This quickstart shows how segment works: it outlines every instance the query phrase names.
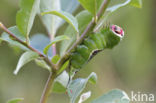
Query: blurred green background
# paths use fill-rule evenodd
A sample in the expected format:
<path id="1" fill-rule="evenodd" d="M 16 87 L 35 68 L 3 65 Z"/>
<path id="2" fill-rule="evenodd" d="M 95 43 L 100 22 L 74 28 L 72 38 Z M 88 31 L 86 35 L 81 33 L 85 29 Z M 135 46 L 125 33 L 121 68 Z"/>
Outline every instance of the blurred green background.
<path id="1" fill-rule="evenodd" d="M 156 74 L 155 76 L 156 70 L 156 36 L 155 32 L 156 28 L 156 5 L 155 7 L 156 1 L 154 0 L 143 0 L 143 9 L 138 9 L 129 6 L 125 9 L 121 9 L 112 16 L 107 22 L 119 25 L 124 28 L 125 32 L 125 37 L 121 43 L 116 47 L 112 50 L 106 50 L 100 53 L 89 62 L 89 64 L 84 67 L 84 69 L 79 72 L 76 77 L 86 77 L 93 71 L 97 73 L 98 77 L 98 81 L 96 85 L 90 85 L 92 84 L 87 85 L 85 91 L 92 90 L 92 96 L 88 102 L 93 99 L 112 89 L 117 88 L 124 90 L 130 95 L 131 91 L 156 94 Z M 4 42 L 0 44 L 0 103 L 6 103 L 7 100 L 16 97 L 20 97 L 24 98 L 24 101 L 20 103 L 38 103 L 46 81 L 49 74 L 46 70 L 39 67 L 33 62 L 30 63 L 24 66 L 20 72 L 17 76 L 13 75 L 13 70 L 15 69 L 18 59 L 20 55 L 8 46 L 7 43 Z M 0 0 L 0 21 L 4 23 L 8 27 L 15 25 L 15 19 L 17 10 L 19 9 L 18 4 L 18 0 Z M 69 101 L 67 94 L 52 94 L 49 99 L 49 103 L 68 103 Z M 38 25 L 34 27 L 35 31 L 40 31 Z"/>

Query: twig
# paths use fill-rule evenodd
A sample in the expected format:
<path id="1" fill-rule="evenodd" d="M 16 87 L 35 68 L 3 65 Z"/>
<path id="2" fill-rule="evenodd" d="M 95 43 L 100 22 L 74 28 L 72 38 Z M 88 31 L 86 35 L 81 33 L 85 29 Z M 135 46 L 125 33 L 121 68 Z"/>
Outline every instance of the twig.
<path id="1" fill-rule="evenodd" d="M 110 1 L 111 0 L 104 0 L 104 1 L 98 13 L 97 12 L 97 16 L 96 17 L 98 18 L 95 18 L 90 22 L 85 30 L 80 37 L 79 40 L 76 41 L 72 46 L 61 58 L 57 64 L 57 69 L 59 69 L 62 65 L 69 57 L 73 49 L 74 50 L 77 46 L 78 45 L 83 41 L 83 40 L 86 36 L 89 31 L 95 26 L 95 20 L 94 19 L 100 18 L 104 13 Z"/>
<path id="2" fill-rule="evenodd" d="M 70 54 L 77 46 L 79 44 L 82 42 L 89 31 L 94 28 L 95 24 L 95 19 L 100 18 L 105 11 L 110 0 L 105 0 L 102 5 L 99 12 L 98 13 L 96 17 L 98 18 L 94 18 L 88 25 L 80 37 L 72 46 L 62 57 L 56 65 L 54 64 L 46 57 L 41 53 L 24 42 L 16 37 L 13 33 L 12 33 L 1 23 L 0 22 L 0 27 L 11 36 L 16 40 L 30 49 L 37 53 L 42 57 L 44 57 L 44 59 L 49 65 L 50 63 L 50 65 L 53 70 L 53 74 L 51 71 L 48 79 L 48 82 L 47 80 L 46 85 L 44 89 L 43 93 L 41 97 L 40 103 L 46 103 L 51 90 L 53 84 L 55 79 L 57 76 L 57 70 L 61 69 L 60 68 L 67 59 L 69 58 Z M 53 54 L 56 54 L 56 51 L 53 51 Z M 53 50 L 56 50 L 56 47 L 54 47 L 55 49 Z"/>
<path id="3" fill-rule="evenodd" d="M 52 86 L 56 77 L 56 74 L 58 73 L 54 72 L 52 73 L 51 71 L 47 81 L 42 95 L 40 101 L 40 103 L 46 103 L 48 99 L 48 97 L 51 91 Z"/>
<path id="4" fill-rule="evenodd" d="M 48 59 L 49 58 L 45 56 L 37 50 L 32 47 L 25 42 L 21 40 L 17 37 L 11 32 L 0 22 L 0 28 L 4 30 L 6 32 L 17 41 L 25 46 L 31 50 L 39 54 L 40 57 L 44 57 L 42 58 L 47 62 L 48 66 L 49 64 L 52 70 L 52 72 L 51 71 L 47 82 L 45 88 L 41 97 L 40 103 L 46 103 L 50 90 L 55 78 L 57 73 L 56 72 L 56 68 L 55 64 L 54 64 Z M 53 72 L 53 74 L 51 73 Z"/>
<path id="5" fill-rule="evenodd" d="M 54 35 L 55 31 L 54 33 L 54 28 L 51 28 L 51 32 L 49 31 L 44 22 L 41 15 L 39 15 L 39 17 L 41 21 L 42 24 L 46 30 L 46 32 L 47 32 L 49 37 L 51 41 L 54 39 Z M 56 50 L 56 44 L 54 44 L 50 47 L 52 47 L 52 52 L 53 56 L 56 55 L 57 51 Z M 54 21 L 53 20 L 53 22 L 54 22 Z M 52 34 L 53 34 L 53 35 L 52 36 Z"/>
<path id="6" fill-rule="evenodd" d="M 56 54 L 56 44 L 54 44 L 50 47 L 52 47 L 52 56 L 55 56 Z M 51 41 L 55 38 L 54 35 L 50 35 L 49 33 L 49 36 L 51 40 Z"/>
<path id="7" fill-rule="evenodd" d="M 56 66 L 54 66 L 56 65 L 52 63 L 48 58 L 49 57 L 44 56 L 44 55 L 34 48 L 32 47 L 28 44 L 17 37 L 11 32 L 0 22 L 0 28 L 2 29 L 12 37 L 18 42 L 22 44 L 31 50 L 35 52 L 41 57 L 43 57 L 43 59 L 47 62 L 48 66 L 49 64 L 52 69 L 52 71 L 55 71 Z"/>
<path id="8" fill-rule="evenodd" d="M 56 44 L 53 44 L 52 47 L 52 53 L 54 57 L 56 54 Z"/>
<path id="9" fill-rule="evenodd" d="M 46 103 L 48 99 L 48 97 L 50 93 L 52 90 L 51 89 L 57 74 L 56 72 L 52 72 L 54 73 L 50 72 L 49 76 L 43 91 L 42 95 L 40 99 L 40 103 Z M 55 56 L 56 54 L 56 44 L 54 44 L 50 47 L 52 47 L 52 56 Z M 54 38 L 54 35 L 50 34 L 47 29 L 48 34 L 50 39 L 51 39 L 51 42 Z M 54 32 L 53 31 L 53 33 L 54 33 Z"/>

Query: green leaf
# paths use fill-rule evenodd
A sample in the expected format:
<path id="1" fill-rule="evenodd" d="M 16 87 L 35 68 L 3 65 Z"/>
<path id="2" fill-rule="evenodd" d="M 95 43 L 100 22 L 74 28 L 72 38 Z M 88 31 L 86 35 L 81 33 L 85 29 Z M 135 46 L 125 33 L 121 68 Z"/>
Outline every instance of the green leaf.
<path id="1" fill-rule="evenodd" d="M 56 81 L 54 84 L 52 91 L 54 93 L 64 93 L 66 91 L 66 87 L 65 87 L 60 83 Z"/>
<path id="2" fill-rule="evenodd" d="M 60 50 L 60 54 L 61 56 L 66 52 L 64 51 L 68 51 L 67 50 L 71 45 L 72 44 L 76 41 L 76 34 L 75 36 L 76 33 L 73 29 L 71 25 L 69 25 L 65 31 L 65 33 L 64 34 L 68 36 L 69 38 L 70 36 L 70 40 L 68 40 L 61 42 Z M 81 34 L 85 29 L 89 23 L 92 19 L 93 16 L 87 11 L 86 10 L 81 12 L 76 16 L 76 17 L 78 21 L 79 25 L 79 33 Z"/>
<path id="3" fill-rule="evenodd" d="M 96 99 L 90 103 L 130 103 L 130 100 L 127 94 L 123 91 L 116 89 L 118 90 L 113 90 L 105 94 L 97 99 Z"/>
<path id="4" fill-rule="evenodd" d="M 80 4 L 87 10 L 94 15 L 96 15 L 101 5 L 104 0 L 79 0 Z"/>
<path id="5" fill-rule="evenodd" d="M 69 80 L 69 76 L 67 72 L 65 71 L 63 72 L 61 72 L 63 73 L 59 75 L 55 80 L 54 87 L 53 85 L 52 92 L 59 93 L 64 93 L 66 90 L 67 85 Z"/>
<path id="6" fill-rule="evenodd" d="M 69 39 L 66 35 L 60 35 L 62 36 L 58 36 L 52 40 L 50 44 L 45 47 L 43 51 L 45 55 L 46 53 L 46 56 L 49 49 L 52 45 L 56 43 L 64 40 Z"/>
<path id="7" fill-rule="evenodd" d="M 47 69 L 49 71 L 51 71 L 51 68 L 49 66 L 44 60 L 40 59 L 35 59 L 36 64 L 41 67 Z"/>
<path id="8" fill-rule="evenodd" d="M 62 73 L 68 66 L 69 64 L 69 60 L 67 60 L 62 66 L 57 73 L 58 75 Z M 55 64 L 58 64 L 56 63 L 60 60 L 60 56 L 58 55 L 56 55 L 52 57 L 51 61 Z"/>
<path id="9" fill-rule="evenodd" d="M 131 0 L 130 5 L 131 5 L 138 8 L 142 8 L 142 0 Z"/>
<path id="10" fill-rule="evenodd" d="M 96 73 L 92 72 L 90 76 L 88 77 L 88 81 L 93 84 L 96 84 L 97 80 L 97 76 Z"/>
<path id="11" fill-rule="evenodd" d="M 127 5 L 132 1 L 130 0 L 126 0 L 126 2 L 112 6 L 112 7 L 107 8 L 107 11 L 112 12 L 116 11 L 118 9 Z"/>
<path id="12" fill-rule="evenodd" d="M 76 18 L 74 17 L 69 13 L 62 11 L 51 11 L 49 12 L 43 12 L 42 15 L 48 14 L 52 14 L 58 16 L 66 21 L 70 24 L 71 24 L 73 28 L 74 28 L 77 33 L 79 32 L 78 27 L 78 23 Z"/>
<path id="13" fill-rule="evenodd" d="M 59 61 L 60 57 L 59 55 L 57 55 L 53 56 L 54 57 L 50 60 L 55 64 Z"/>
<path id="14" fill-rule="evenodd" d="M 82 103 L 88 99 L 91 95 L 91 91 L 87 91 L 89 92 L 84 93 L 81 95 L 78 103 Z"/>
<path id="15" fill-rule="evenodd" d="M 78 7 L 79 6 L 79 2 L 76 0 L 60 0 L 61 2 L 61 9 L 64 11 L 71 13 L 75 11 Z"/>
<path id="16" fill-rule="evenodd" d="M 1 38 L 3 40 L 9 43 L 9 45 L 15 46 L 20 48 L 24 50 L 28 50 L 28 48 L 27 48 L 23 45 L 16 41 L 11 38 L 10 38 L 9 34 L 8 34 L 5 32 L 3 32 Z M 14 26 L 7 29 L 11 32 L 17 37 L 24 42 L 26 41 L 25 37 L 21 34 L 16 26 Z"/>
<path id="17" fill-rule="evenodd" d="M 65 71 L 54 80 L 59 82 L 65 87 L 66 87 L 68 83 L 69 77 L 68 73 Z"/>
<path id="18" fill-rule="evenodd" d="M 86 86 L 87 82 L 89 81 L 92 76 L 96 76 L 96 74 L 95 73 L 91 73 L 87 78 L 79 78 L 75 80 L 71 81 L 67 89 L 68 94 L 70 98 L 71 103 L 75 103 L 76 100 L 78 96 L 79 96 Z"/>
<path id="19" fill-rule="evenodd" d="M 27 63 L 33 60 L 38 58 L 40 56 L 38 54 L 32 51 L 28 51 L 24 53 L 23 53 L 19 60 L 16 68 L 14 72 L 15 75 L 17 75 L 17 74 L 21 68 L 23 66 Z"/>
<path id="20" fill-rule="evenodd" d="M 39 9 L 39 6 L 40 0 L 21 0 L 20 5 L 20 9 L 17 14 L 16 17 L 16 23 L 19 30 L 25 37 L 28 37 L 29 34 L 31 29 L 36 15 Z"/>
<path id="21" fill-rule="evenodd" d="M 69 64 L 69 60 L 65 62 L 62 66 L 58 72 L 58 74 L 62 73 L 68 66 Z"/>
<path id="22" fill-rule="evenodd" d="M 130 5 L 137 7 L 140 7 L 138 8 L 142 7 L 142 0 L 126 0 L 126 2 L 112 6 L 112 7 L 107 8 L 107 11 L 113 12 L 120 8 L 125 6 Z"/>
<path id="23" fill-rule="evenodd" d="M 15 98 L 10 100 L 6 103 L 18 103 L 24 99 L 22 98 Z"/>
<path id="24" fill-rule="evenodd" d="M 53 35 L 54 38 L 55 35 L 57 30 L 60 26 L 61 25 L 63 20 L 60 18 L 56 16 L 52 15 L 45 15 L 41 17 L 42 20 L 44 25 L 45 25 L 46 28 L 50 35 Z M 61 9 L 61 7 L 60 0 L 41 0 L 40 7 L 40 13 L 45 12 L 56 10 L 56 11 L 60 11 Z"/>

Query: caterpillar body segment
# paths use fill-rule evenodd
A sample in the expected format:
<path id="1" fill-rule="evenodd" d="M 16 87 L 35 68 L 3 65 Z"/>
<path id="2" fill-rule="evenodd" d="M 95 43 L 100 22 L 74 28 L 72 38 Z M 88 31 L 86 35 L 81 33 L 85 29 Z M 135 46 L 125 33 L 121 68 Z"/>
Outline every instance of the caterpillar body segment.
<path id="1" fill-rule="evenodd" d="M 124 33 L 123 29 L 116 25 L 112 25 L 109 27 L 104 28 L 99 32 L 94 34 L 88 35 L 90 36 L 86 38 L 81 44 L 77 46 L 76 50 L 72 53 L 71 60 L 71 66 L 76 69 L 81 69 L 84 64 L 85 64 L 93 57 L 98 53 L 103 50 L 107 48 L 112 48 L 119 43 L 122 38 L 123 38 L 124 34 Z"/>

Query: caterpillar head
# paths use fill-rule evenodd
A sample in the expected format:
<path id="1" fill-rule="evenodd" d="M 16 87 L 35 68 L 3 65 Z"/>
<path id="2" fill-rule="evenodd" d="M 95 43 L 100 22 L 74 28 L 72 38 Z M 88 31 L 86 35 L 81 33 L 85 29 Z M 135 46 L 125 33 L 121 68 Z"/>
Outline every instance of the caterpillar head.
<path id="1" fill-rule="evenodd" d="M 122 28 L 116 25 L 111 25 L 110 28 L 114 34 L 118 36 L 122 39 L 124 35 L 124 32 Z"/>
<path id="2" fill-rule="evenodd" d="M 109 27 L 104 28 L 101 32 L 104 36 L 106 38 L 104 38 L 106 42 L 106 48 L 112 48 L 120 42 L 124 36 L 124 32 L 122 28 L 116 25 L 112 25 Z"/>

